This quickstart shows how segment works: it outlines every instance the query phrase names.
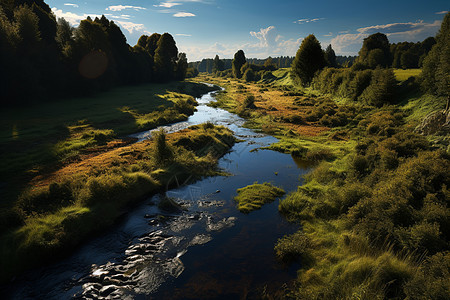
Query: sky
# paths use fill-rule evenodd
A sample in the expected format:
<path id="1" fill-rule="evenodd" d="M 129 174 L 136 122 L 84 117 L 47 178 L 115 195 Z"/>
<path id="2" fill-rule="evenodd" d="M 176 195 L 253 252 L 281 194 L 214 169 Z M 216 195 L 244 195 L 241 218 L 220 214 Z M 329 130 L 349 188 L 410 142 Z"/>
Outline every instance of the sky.
<path id="1" fill-rule="evenodd" d="M 377 32 L 385 33 L 391 43 L 407 41 L 412 42 L 421 41 L 430 36 L 436 36 L 443 18 L 450 6 L 449 0 L 407 0 L 381 0 L 375 1 L 341 0 L 280 0 L 276 1 L 262 0 L 169 0 L 162 1 L 152 0 L 97 0 L 93 1 L 73 0 L 45 0 L 57 17 L 63 17 L 76 27 L 83 18 L 104 15 L 121 27 L 130 45 L 134 46 L 142 34 L 162 33 L 167 32 L 174 36 L 179 52 L 185 52 L 189 61 L 196 61 L 205 58 L 212 58 L 217 54 L 221 58 L 232 58 L 236 50 L 243 49 L 247 58 L 263 58 L 281 56 L 295 56 L 303 38 L 313 33 L 325 49 L 330 43 L 337 55 L 356 55 L 361 47 L 364 37 Z"/>

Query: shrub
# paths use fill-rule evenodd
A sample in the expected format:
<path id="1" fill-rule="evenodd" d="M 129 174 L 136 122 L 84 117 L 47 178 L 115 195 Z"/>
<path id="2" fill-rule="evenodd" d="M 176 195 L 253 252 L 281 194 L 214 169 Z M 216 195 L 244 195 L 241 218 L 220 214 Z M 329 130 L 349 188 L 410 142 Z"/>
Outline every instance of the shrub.
<path id="1" fill-rule="evenodd" d="M 165 166 L 173 162 L 174 156 L 173 150 L 166 142 L 166 135 L 163 128 L 159 130 L 153 132 L 153 140 L 155 141 L 152 154 L 155 160 L 156 164 L 161 166 Z"/>

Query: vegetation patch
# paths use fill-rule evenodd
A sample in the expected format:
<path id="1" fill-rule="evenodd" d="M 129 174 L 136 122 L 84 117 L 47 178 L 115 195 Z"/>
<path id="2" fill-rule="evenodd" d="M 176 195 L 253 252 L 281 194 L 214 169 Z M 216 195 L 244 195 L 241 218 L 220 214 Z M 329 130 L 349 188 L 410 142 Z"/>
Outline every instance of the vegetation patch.
<path id="1" fill-rule="evenodd" d="M 262 184 L 255 183 L 253 184 L 237 190 L 238 195 L 234 199 L 237 203 L 238 210 L 244 213 L 250 213 L 250 212 L 261 208 L 264 204 L 273 202 L 276 198 L 280 197 L 286 193 L 283 189 L 276 187 L 271 184 L 266 182 Z"/>

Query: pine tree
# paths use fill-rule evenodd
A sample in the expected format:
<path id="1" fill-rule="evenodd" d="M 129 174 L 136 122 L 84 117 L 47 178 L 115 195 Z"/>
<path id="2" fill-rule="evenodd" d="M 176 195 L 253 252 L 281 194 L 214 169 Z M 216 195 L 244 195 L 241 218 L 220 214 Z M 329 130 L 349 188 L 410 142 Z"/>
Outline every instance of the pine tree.
<path id="1" fill-rule="evenodd" d="M 320 43 L 312 33 L 304 39 L 300 47 L 292 64 L 292 71 L 295 76 L 300 80 L 302 85 L 306 86 L 310 84 L 314 76 L 315 72 L 323 68 L 326 64 L 323 51 L 322 51 Z"/>
<path id="2" fill-rule="evenodd" d="M 446 13 L 440 29 L 436 37 L 436 43 L 423 61 L 423 70 L 421 75 L 422 81 L 422 88 L 429 93 L 437 95 L 450 97 L 450 13 Z"/>
<path id="3" fill-rule="evenodd" d="M 331 45 L 332 44 L 328 45 L 325 51 L 325 59 L 327 63 L 327 66 L 332 67 L 337 67 L 336 55 L 334 50 L 333 50 Z"/>

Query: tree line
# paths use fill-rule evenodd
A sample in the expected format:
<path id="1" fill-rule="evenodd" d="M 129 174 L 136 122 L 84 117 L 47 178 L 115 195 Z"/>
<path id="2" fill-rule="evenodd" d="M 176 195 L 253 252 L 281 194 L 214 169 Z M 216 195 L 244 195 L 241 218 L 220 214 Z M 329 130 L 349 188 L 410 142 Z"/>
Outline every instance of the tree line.
<path id="1" fill-rule="evenodd" d="M 63 18 L 57 20 L 48 5 L 43 0 L 5 0 L 0 3 L 0 66 L 2 70 L 0 81 L 1 104 L 6 105 L 16 105 L 26 102 L 32 102 L 83 94 L 106 89 L 114 86 L 150 82 L 162 82 L 185 79 L 187 67 L 186 54 L 178 52 L 175 41 L 169 33 L 160 34 L 155 33 L 150 36 L 143 35 L 134 47 L 130 46 L 120 28 L 104 16 L 93 19 L 89 17 L 81 21 L 78 27 L 74 28 Z"/>
<path id="2" fill-rule="evenodd" d="M 375 33 L 364 39 L 363 44 L 352 67 L 343 69 L 337 68 L 335 53 L 330 46 L 324 51 L 314 35 L 310 35 L 304 39 L 292 64 L 292 73 L 301 85 L 306 86 L 312 85 L 323 92 L 349 98 L 353 100 L 360 100 L 368 104 L 378 106 L 391 103 L 395 99 L 394 94 L 398 89 L 393 70 L 389 67 L 400 65 L 406 67 L 414 67 L 423 66 L 423 71 L 418 81 L 424 91 L 439 96 L 450 96 L 449 88 L 450 60 L 450 16 L 448 12 L 444 19 L 440 30 L 435 38 L 427 38 L 423 42 L 390 44 L 386 35 L 381 33 Z M 414 78 L 410 78 L 400 86 L 406 88 L 415 86 Z"/>

